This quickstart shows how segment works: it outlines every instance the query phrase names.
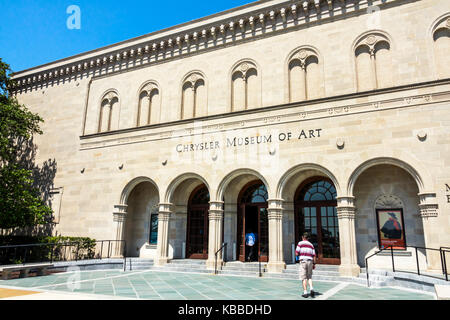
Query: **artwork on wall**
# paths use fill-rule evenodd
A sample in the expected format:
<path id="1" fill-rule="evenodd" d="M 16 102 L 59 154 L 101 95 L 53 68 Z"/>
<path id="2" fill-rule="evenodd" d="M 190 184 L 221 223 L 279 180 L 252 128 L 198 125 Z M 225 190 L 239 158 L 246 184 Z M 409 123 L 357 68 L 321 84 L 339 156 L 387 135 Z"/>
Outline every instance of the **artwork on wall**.
<path id="1" fill-rule="evenodd" d="M 379 244 L 379 249 L 384 249 L 392 247 L 394 249 L 406 249 L 405 228 L 404 229 L 403 209 L 376 209 L 377 223 L 377 228 Z"/>

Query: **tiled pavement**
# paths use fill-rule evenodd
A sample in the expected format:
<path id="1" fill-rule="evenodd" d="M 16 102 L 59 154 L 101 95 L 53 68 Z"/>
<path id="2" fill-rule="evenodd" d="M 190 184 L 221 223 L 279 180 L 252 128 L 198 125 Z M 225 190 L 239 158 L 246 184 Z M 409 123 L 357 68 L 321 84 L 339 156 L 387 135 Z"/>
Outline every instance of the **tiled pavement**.
<path id="1" fill-rule="evenodd" d="M 108 271 L 88 271 L 77 273 L 62 273 L 41 277 L 34 277 L 4 281 L 0 281 L 0 287 L 24 288 L 37 291 L 55 293 L 59 292 L 70 293 L 92 294 L 122 298 L 161 300 L 302 300 L 299 280 L 243 277 L 237 276 L 216 276 L 208 274 L 194 274 L 170 272 L 145 271 L 123 272 L 114 270 Z M 337 282 L 315 281 L 314 286 L 318 294 L 315 299 L 349 300 L 433 300 L 435 296 L 424 292 L 410 291 L 398 288 L 369 288 L 352 284 L 346 284 Z M 25 299 L 30 296 L 19 297 Z"/>

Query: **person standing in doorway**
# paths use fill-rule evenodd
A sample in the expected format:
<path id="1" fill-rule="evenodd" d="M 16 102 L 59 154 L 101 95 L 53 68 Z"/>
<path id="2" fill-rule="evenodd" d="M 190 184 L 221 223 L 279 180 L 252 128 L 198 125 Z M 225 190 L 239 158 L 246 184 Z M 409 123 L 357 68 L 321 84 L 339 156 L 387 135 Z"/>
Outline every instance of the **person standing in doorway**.
<path id="1" fill-rule="evenodd" d="M 302 280 L 303 289 L 303 293 L 302 297 L 307 298 L 308 296 L 307 289 L 307 285 L 309 281 L 310 292 L 310 296 L 314 298 L 315 294 L 313 286 L 312 277 L 312 272 L 314 268 L 315 270 L 316 255 L 314 247 L 309 241 L 309 234 L 305 232 L 302 236 L 302 241 L 299 242 L 296 248 L 296 256 L 299 256 L 299 264 L 300 280 Z"/>
<path id="2" fill-rule="evenodd" d="M 247 252 L 248 252 L 247 256 L 247 260 L 248 262 L 252 261 L 254 253 L 254 249 L 256 241 L 256 233 L 255 235 L 250 227 L 249 230 L 245 237 L 246 251 Z"/>

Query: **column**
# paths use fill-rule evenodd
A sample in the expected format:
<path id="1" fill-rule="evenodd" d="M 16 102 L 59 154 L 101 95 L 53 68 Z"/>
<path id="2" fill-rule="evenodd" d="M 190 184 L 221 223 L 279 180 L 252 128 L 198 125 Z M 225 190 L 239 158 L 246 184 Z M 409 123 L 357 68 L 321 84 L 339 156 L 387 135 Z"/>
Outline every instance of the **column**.
<path id="1" fill-rule="evenodd" d="M 424 235 L 425 245 L 426 248 L 432 248 L 439 249 L 440 245 L 439 240 L 439 233 L 440 227 L 436 224 L 438 224 L 438 205 L 436 202 L 436 194 L 429 192 L 419 194 L 420 204 L 419 202 L 420 215 L 422 219 Z M 428 269 L 433 270 L 441 270 L 441 264 L 440 255 L 439 251 L 431 250 L 427 250 L 426 253 L 427 261 L 428 265 Z"/>
<path id="2" fill-rule="evenodd" d="M 173 211 L 173 205 L 169 203 L 159 203 L 158 226 L 158 230 L 157 251 L 155 260 L 154 264 L 160 266 L 166 264 L 168 261 L 169 236 L 169 222 L 170 216 Z"/>
<path id="3" fill-rule="evenodd" d="M 208 269 L 214 269 L 216 262 L 215 257 L 215 253 L 222 247 L 223 221 L 224 214 L 223 207 L 224 202 L 220 201 L 210 201 L 209 217 L 209 228 L 208 251 L 208 258 L 206 264 Z M 217 266 L 220 270 L 223 264 L 223 260 L 222 251 L 217 254 Z"/>
<path id="4" fill-rule="evenodd" d="M 372 46 L 370 46 L 370 53 L 372 72 L 372 78 L 371 76 L 372 82 L 372 87 L 374 90 L 378 88 L 377 77 L 376 61 L 375 52 L 375 48 Z"/>
<path id="5" fill-rule="evenodd" d="M 114 243 L 112 253 L 114 257 L 122 257 L 126 254 L 125 249 L 125 243 L 120 241 L 125 240 L 125 226 L 127 215 L 127 205 L 115 205 L 113 213 L 113 220 L 115 232 L 115 237 L 116 243 Z"/>
<path id="6" fill-rule="evenodd" d="M 356 209 L 354 205 L 354 197 L 337 197 L 337 212 L 339 225 L 341 264 L 339 270 L 341 276 L 354 277 L 358 276 L 360 272 L 360 268 L 357 262 L 356 234 L 355 229 L 355 219 Z"/>
<path id="7" fill-rule="evenodd" d="M 282 206 L 283 200 L 281 199 L 268 199 L 268 214 L 269 232 L 268 230 L 269 238 L 269 253 L 268 272 L 283 272 L 281 271 L 287 267 L 284 261 L 283 249 L 283 245 L 282 222 L 283 210 Z"/>

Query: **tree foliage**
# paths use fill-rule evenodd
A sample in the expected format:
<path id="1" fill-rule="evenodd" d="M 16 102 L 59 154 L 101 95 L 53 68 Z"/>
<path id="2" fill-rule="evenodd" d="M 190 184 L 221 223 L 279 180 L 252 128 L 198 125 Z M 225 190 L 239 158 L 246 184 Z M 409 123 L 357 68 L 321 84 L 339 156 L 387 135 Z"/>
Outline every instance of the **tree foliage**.
<path id="1" fill-rule="evenodd" d="M 44 121 L 40 116 L 29 111 L 24 105 L 20 105 L 15 97 L 8 93 L 13 81 L 10 77 L 11 71 L 9 65 L 3 62 L 0 57 L 0 228 L 9 228 L 33 226 L 45 222 L 47 217 L 51 215 L 51 210 L 44 202 L 40 190 L 34 183 L 33 172 L 29 163 L 30 159 L 23 156 L 29 152 L 29 148 L 34 134 L 42 134 L 39 124 Z"/>

